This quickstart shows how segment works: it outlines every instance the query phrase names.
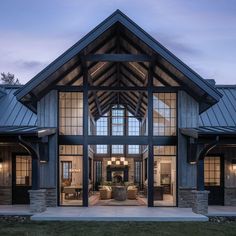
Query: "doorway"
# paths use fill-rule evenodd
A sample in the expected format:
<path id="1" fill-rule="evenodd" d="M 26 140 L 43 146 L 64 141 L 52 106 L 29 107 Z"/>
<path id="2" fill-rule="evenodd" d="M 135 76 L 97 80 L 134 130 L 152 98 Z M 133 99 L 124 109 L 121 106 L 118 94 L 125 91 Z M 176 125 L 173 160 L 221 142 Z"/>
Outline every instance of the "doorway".
<path id="1" fill-rule="evenodd" d="M 224 160 L 222 156 L 206 156 L 204 162 L 204 177 L 205 189 L 209 191 L 210 191 L 208 201 L 209 205 L 224 205 Z"/>
<path id="2" fill-rule="evenodd" d="M 32 186 L 32 159 L 30 155 L 24 154 L 14 154 L 12 160 L 12 204 L 29 204 L 29 195 L 28 190 L 30 190 Z"/>

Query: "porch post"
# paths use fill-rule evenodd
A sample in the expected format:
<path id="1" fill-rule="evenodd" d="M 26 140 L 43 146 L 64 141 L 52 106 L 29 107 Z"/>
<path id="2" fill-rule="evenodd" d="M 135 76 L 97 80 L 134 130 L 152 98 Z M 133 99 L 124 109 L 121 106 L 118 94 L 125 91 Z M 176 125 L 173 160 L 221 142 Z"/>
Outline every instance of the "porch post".
<path id="1" fill-rule="evenodd" d="M 148 154 L 149 152 L 148 159 L 148 207 L 153 207 L 153 187 L 154 177 L 153 168 L 154 164 L 153 151 L 153 88 L 153 83 L 152 68 L 152 64 L 151 62 L 149 66 L 148 77 L 148 109 L 147 107 L 148 113 Z"/>
<path id="2" fill-rule="evenodd" d="M 192 191 L 193 197 L 193 206 L 192 208 L 193 212 L 197 213 L 198 214 L 207 214 L 208 212 L 208 197 L 209 191 L 205 191 L 204 184 L 204 158 L 199 158 L 197 162 L 197 190 Z"/>
<path id="3" fill-rule="evenodd" d="M 36 155 L 32 155 L 32 190 L 36 190 L 40 189 L 40 162 L 39 158 Z"/>
<path id="4" fill-rule="evenodd" d="M 88 163 L 89 159 L 88 154 L 88 121 L 89 117 L 88 106 L 88 72 L 87 68 L 86 63 L 84 60 L 84 58 L 82 58 L 83 72 L 83 197 L 83 206 L 86 207 L 88 206 L 88 180 L 89 176 L 88 171 Z"/>
<path id="5" fill-rule="evenodd" d="M 204 161 L 205 160 L 201 159 L 197 161 L 197 190 L 200 191 L 204 191 L 205 187 L 204 189 Z"/>

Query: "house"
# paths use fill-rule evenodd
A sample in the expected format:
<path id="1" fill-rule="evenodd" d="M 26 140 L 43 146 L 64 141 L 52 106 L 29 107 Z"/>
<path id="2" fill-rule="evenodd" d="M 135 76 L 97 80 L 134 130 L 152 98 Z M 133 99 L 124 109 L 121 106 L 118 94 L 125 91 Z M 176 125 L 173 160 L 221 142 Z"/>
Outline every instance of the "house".
<path id="1" fill-rule="evenodd" d="M 44 211 L 46 206 L 74 206 L 115 205 L 191 207 L 198 213 L 206 213 L 208 204 L 219 205 L 236 205 L 236 86 L 217 86 L 213 80 L 204 79 L 185 64 L 121 12 L 117 10 L 94 29 L 23 86 L 9 85 L 1 85 L 0 90 L 0 204 L 30 204 L 32 211 Z"/>

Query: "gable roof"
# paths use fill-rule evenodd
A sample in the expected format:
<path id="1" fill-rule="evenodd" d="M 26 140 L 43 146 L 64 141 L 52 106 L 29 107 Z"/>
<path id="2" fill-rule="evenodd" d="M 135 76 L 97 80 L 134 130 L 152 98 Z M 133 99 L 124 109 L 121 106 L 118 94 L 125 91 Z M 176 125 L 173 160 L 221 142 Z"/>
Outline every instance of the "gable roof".
<path id="1" fill-rule="evenodd" d="M 191 83 L 191 88 L 202 92 L 196 96 L 200 103 L 200 112 L 205 110 L 212 105 L 219 101 L 221 96 L 220 92 L 215 89 L 211 84 L 206 81 L 174 55 L 152 37 L 142 29 L 124 14 L 119 10 L 117 10 L 110 16 L 106 19 L 59 57 L 38 74 L 24 86 L 15 93 L 17 99 L 24 103 L 29 107 L 29 101 L 33 99 L 32 94 L 37 98 L 37 97 L 32 91 L 37 89 L 40 86 L 45 88 L 55 79 L 52 75 L 58 74 L 63 75 L 66 69 L 62 67 L 71 61 L 71 59 L 75 57 L 92 42 L 105 32 L 111 27 L 118 23 L 128 29 L 129 31 L 143 42 L 156 53 L 167 62 L 171 64 L 175 70 L 181 73 L 179 77 L 185 77 L 190 81 L 186 81 L 186 83 Z M 200 99 L 200 96 L 204 96 L 204 99 Z"/>
<path id="2" fill-rule="evenodd" d="M 23 86 L 5 85 L 6 86 L 0 85 L 0 89 L 4 89 L 5 95 L 0 98 L 0 127 L 7 127 L 12 126 L 10 127 L 16 126 L 14 127 L 27 126 L 36 126 L 37 124 L 37 115 L 34 113 L 28 108 L 17 100 L 14 94 L 18 89 L 22 87 Z"/>

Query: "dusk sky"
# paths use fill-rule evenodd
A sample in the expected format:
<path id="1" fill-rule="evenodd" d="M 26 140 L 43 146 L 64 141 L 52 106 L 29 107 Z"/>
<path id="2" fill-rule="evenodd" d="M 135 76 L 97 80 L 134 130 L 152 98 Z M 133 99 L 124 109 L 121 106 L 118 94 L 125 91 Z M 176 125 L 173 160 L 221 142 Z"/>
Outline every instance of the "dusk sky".
<path id="1" fill-rule="evenodd" d="M 215 79 L 218 84 L 236 84 L 236 0 L 93 0 L 42 0 L 38 1 L 28 0 L 1 0 L 0 7 L 1 11 L 0 20 L 0 72 L 13 72 L 22 84 L 31 79 L 46 66 L 117 9 L 121 10 L 136 23 L 203 77 L 207 79 Z"/>

